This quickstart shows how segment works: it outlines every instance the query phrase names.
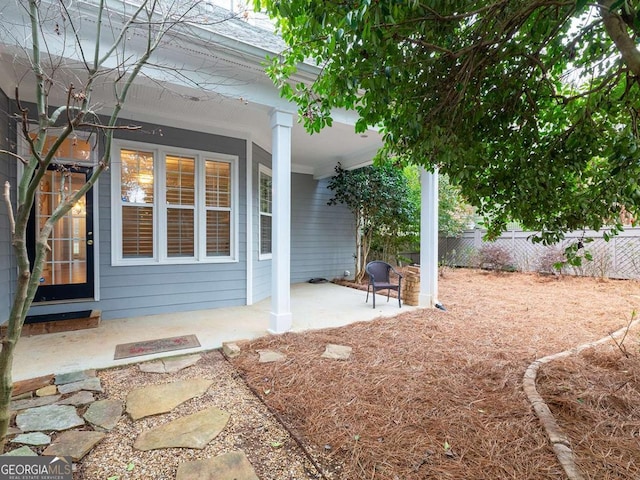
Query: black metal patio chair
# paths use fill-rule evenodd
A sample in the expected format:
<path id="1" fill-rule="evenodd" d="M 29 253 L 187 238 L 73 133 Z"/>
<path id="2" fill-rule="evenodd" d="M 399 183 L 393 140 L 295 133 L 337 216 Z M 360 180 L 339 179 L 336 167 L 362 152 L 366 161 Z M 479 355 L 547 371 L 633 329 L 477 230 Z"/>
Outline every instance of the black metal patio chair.
<path id="1" fill-rule="evenodd" d="M 387 290 L 387 301 L 389 301 L 390 293 L 391 289 L 397 292 L 399 307 L 401 307 L 401 284 L 403 276 L 398 272 L 388 263 L 381 261 L 372 261 L 366 265 L 365 270 L 368 275 L 367 295 L 366 302 L 368 303 L 369 292 L 372 287 L 373 294 L 373 307 L 375 310 L 375 299 L 376 291 L 381 290 Z M 397 283 L 392 283 L 390 277 L 391 271 L 397 278 Z"/>

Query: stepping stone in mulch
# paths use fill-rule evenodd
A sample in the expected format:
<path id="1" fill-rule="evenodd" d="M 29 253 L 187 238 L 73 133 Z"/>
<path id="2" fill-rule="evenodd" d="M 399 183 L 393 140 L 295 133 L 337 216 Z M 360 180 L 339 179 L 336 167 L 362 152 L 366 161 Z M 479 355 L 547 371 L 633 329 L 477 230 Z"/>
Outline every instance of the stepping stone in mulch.
<path id="1" fill-rule="evenodd" d="M 323 358 L 333 359 L 340 360 L 347 360 L 350 358 L 352 351 L 352 347 L 340 345 L 332 344 L 327 344 L 324 353 L 320 356 Z"/>
<path id="2" fill-rule="evenodd" d="M 51 437 L 41 432 L 33 432 L 31 433 L 26 433 L 18 435 L 13 439 L 9 441 L 12 443 L 17 443 L 21 444 L 38 446 L 47 445 L 51 443 Z"/>
<path id="3" fill-rule="evenodd" d="M 37 431 L 60 431 L 84 425 L 84 420 L 78 416 L 76 410 L 73 406 L 47 405 L 26 410 L 16 416 L 16 424 L 18 428 L 24 432 Z"/>
<path id="4" fill-rule="evenodd" d="M 50 396 L 33 398 L 21 400 L 12 401 L 10 404 L 10 410 L 17 411 L 49 405 L 56 403 L 61 397 L 61 395 L 52 395 Z"/>
<path id="5" fill-rule="evenodd" d="M 236 357 L 241 354 L 241 350 L 240 348 L 236 343 L 232 342 L 223 342 L 222 347 L 223 354 L 230 358 L 232 358 Z"/>
<path id="6" fill-rule="evenodd" d="M 72 405 L 77 407 L 86 405 L 92 403 L 95 399 L 93 393 L 85 390 L 78 392 L 71 396 L 63 399 L 55 403 L 58 405 Z"/>
<path id="7" fill-rule="evenodd" d="M 286 359 L 285 355 L 279 352 L 271 350 L 258 350 L 259 358 L 259 363 L 269 363 L 273 362 L 282 361 Z"/>
<path id="8" fill-rule="evenodd" d="M 99 392 L 103 392 L 103 390 L 100 379 L 96 377 L 93 377 L 75 382 L 64 384 L 58 386 L 58 391 L 63 394 L 71 393 L 83 390 L 94 391 Z"/>
<path id="9" fill-rule="evenodd" d="M 55 395 L 58 393 L 57 386 L 55 385 L 48 385 L 48 386 L 37 389 L 35 393 L 37 397 L 44 397 L 48 396 Z"/>
<path id="10" fill-rule="evenodd" d="M 37 452 L 36 454 L 32 449 L 25 445 L 23 446 L 8 452 L 2 455 L 3 456 L 37 456 Z"/>
<path id="11" fill-rule="evenodd" d="M 177 381 L 172 383 L 142 387 L 133 390 L 127 395 L 126 404 L 126 411 L 134 421 L 144 417 L 168 412 L 177 406 L 192 398 L 199 396 L 205 393 L 214 381 L 211 380 L 199 379 Z"/>
<path id="12" fill-rule="evenodd" d="M 170 447 L 202 449 L 224 429 L 230 417 L 229 413 L 214 407 L 178 419 L 161 426 L 145 432 L 139 435 L 134 444 L 135 449 L 144 451 Z"/>
<path id="13" fill-rule="evenodd" d="M 109 399 L 105 400 L 101 400 L 91 404 L 83 416 L 84 419 L 95 427 L 98 431 L 110 431 L 115 427 L 123 412 L 123 405 L 120 400 Z"/>
<path id="14" fill-rule="evenodd" d="M 83 458 L 92 448 L 105 438 L 106 434 L 101 432 L 89 431 L 69 431 L 58 436 L 52 444 L 44 450 L 43 455 L 60 456 L 70 456 L 75 463 Z"/>
<path id="15" fill-rule="evenodd" d="M 251 464 L 243 452 L 230 452 L 210 459 L 193 461 L 180 464 L 178 467 L 176 480 L 259 480 Z"/>
<path id="16" fill-rule="evenodd" d="M 147 373 L 174 373 L 197 363 L 202 357 L 201 355 L 197 354 L 187 355 L 142 363 L 138 366 L 140 370 Z"/>
<path id="17" fill-rule="evenodd" d="M 82 371 L 60 374 L 56 375 L 54 381 L 55 385 L 60 385 L 78 382 L 91 378 L 96 377 L 96 370 L 86 370 Z"/>

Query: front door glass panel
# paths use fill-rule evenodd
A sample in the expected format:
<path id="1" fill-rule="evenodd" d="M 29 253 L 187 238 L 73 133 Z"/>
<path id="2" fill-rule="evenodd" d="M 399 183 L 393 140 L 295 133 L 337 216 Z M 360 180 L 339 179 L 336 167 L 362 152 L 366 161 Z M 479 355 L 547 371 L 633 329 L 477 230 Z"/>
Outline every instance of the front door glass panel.
<path id="1" fill-rule="evenodd" d="M 40 286 L 83 284 L 87 283 L 87 203 L 85 195 L 54 227 L 49 240 L 50 249 L 40 280 Z M 86 173 L 53 170 L 49 170 L 41 182 L 36 201 L 36 223 L 40 229 L 65 197 L 80 189 L 86 181 Z"/>

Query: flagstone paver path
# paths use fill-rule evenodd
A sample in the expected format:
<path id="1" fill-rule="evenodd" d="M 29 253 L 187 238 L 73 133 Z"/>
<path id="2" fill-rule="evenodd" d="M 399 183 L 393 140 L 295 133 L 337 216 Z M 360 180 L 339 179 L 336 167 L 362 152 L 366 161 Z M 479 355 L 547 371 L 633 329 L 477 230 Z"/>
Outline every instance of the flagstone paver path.
<path id="1" fill-rule="evenodd" d="M 97 444 L 105 438 L 105 433 L 93 431 L 79 431 L 78 430 L 65 432 L 57 437 L 55 441 L 44 450 L 43 455 L 62 456 L 70 456 L 75 463 L 82 458 Z"/>
<path id="2" fill-rule="evenodd" d="M 51 444 L 51 437 L 41 432 L 31 432 L 29 433 L 24 433 L 18 435 L 9 442 L 14 443 L 28 445 L 41 446 Z"/>
<path id="3" fill-rule="evenodd" d="M 165 448 L 177 447 L 202 449 L 225 428 L 230 416 L 228 412 L 212 407 L 179 419 L 142 433 L 135 441 L 134 448 L 144 451 Z"/>
<path id="4" fill-rule="evenodd" d="M 78 415 L 76 410 L 73 406 L 61 405 L 48 405 L 39 407 L 30 408 L 17 415 L 16 420 L 16 425 L 22 432 L 41 431 L 61 431 L 84 425 L 84 420 Z"/>
<path id="5" fill-rule="evenodd" d="M 177 472 L 176 480 L 259 480 L 253 469 L 251 464 L 243 452 L 230 452 L 210 459 L 187 462 L 180 465 Z"/>
<path id="6" fill-rule="evenodd" d="M 167 415 L 180 404 L 204 394 L 213 384 L 213 380 L 197 378 L 135 388 L 128 393 L 124 406 L 121 400 L 105 399 L 96 400 L 95 394 L 104 393 L 95 369 L 54 376 L 54 385 L 46 385 L 11 402 L 11 408 L 16 414 L 16 428 L 12 427 L 10 433 L 16 435 L 8 441 L 22 446 L 4 454 L 7 455 L 33 456 L 38 454 L 30 446 L 42 449 L 42 455 L 69 456 L 76 462 L 80 460 L 108 435 L 123 417 L 125 411 L 134 422 L 145 417 Z M 215 407 L 209 407 L 189 415 L 173 418 L 158 426 L 142 432 L 135 440 L 134 449 L 142 451 L 179 447 L 183 448 L 202 449 L 225 429 L 230 419 L 230 413 Z M 232 451 L 203 460 L 187 461 L 178 465 L 176 480 L 259 480 L 244 451 Z M 201 355 L 188 355 L 142 363 L 138 366 L 142 372 L 153 374 L 173 373 L 193 365 L 201 359 Z M 347 360 L 351 353 L 350 347 L 328 345 L 324 358 Z M 261 362 L 283 361 L 287 356 L 277 351 L 258 351 Z M 53 431 L 54 440 L 49 436 Z"/>
<path id="7" fill-rule="evenodd" d="M 94 402 L 88 408 L 84 415 L 84 419 L 95 427 L 98 431 L 109 431 L 113 429 L 122 415 L 123 411 L 123 406 L 121 401 L 107 399 Z"/>
<path id="8" fill-rule="evenodd" d="M 176 407 L 190 399 L 201 395 L 206 392 L 213 382 L 205 379 L 195 379 L 193 380 L 182 380 L 167 384 L 147 386 L 133 390 L 128 394 L 126 402 L 126 411 L 134 421 L 148 416 L 169 412 Z"/>

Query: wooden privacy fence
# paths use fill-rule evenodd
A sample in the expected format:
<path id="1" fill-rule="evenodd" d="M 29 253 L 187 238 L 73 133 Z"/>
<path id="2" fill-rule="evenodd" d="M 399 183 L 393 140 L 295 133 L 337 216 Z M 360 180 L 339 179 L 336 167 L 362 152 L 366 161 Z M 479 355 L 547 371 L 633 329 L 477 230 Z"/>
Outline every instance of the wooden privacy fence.
<path id="1" fill-rule="evenodd" d="M 549 259 L 560 254 L 566 245 L 581 238 L 592 238 L 593 242 L 585 244 L 585 250 L 591 252 L 593 261 L 584 261 L 581 267 L 564 267 L 561 273 L 605 278 L 640 279 L 640 228 L 627 228 L 626 230 L 607 242 L 603 240 L 602 233 L 591 231 L 570 233 L 562 243 L 552 246 L 533 244 L 529 239 L 534 233 L 515 230 L 507 231 L 493 243 L 503 247 L 512 253 L 515 268 L 522 271 L 546 271 L 549 265 Z M 477 229 L 465 232 L 458 238 L 440 237 L 438 249 L 441 265 L 479 267 L 478 251 L 486 242 L 482 241 L 485 231 Z"/>

